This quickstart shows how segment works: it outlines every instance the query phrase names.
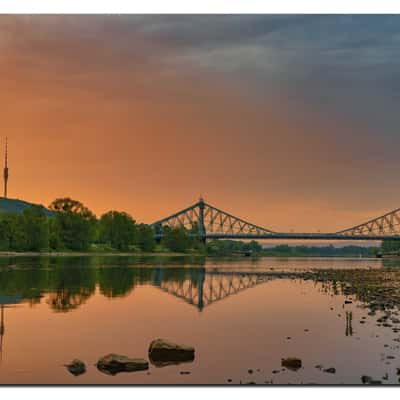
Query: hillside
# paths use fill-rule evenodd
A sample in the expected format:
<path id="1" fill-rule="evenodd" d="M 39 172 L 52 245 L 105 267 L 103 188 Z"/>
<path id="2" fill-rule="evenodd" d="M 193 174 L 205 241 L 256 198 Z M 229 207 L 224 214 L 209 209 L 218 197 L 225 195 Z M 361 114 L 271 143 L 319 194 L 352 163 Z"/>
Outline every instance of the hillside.
<path id="1" fill-rule="evenodd" d="M 0 213 L 21 213 L 27 208 L 34 206 L 35 204 L 24 201 L 23 200 L 0 197 Z M 41 205 L 40 205 L 44 210 L 47 216 L 53 216 L 53 212 L 52 212 L 46 208 Z"/>

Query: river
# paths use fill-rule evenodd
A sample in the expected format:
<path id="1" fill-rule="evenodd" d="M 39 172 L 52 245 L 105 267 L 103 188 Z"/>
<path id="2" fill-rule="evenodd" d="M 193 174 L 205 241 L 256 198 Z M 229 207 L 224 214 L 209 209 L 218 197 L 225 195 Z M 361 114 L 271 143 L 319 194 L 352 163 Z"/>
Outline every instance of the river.
<path id="1" fill-rule="evenodd" d="M 371 311 L 362 295 L 345 293 L 342 282 L 306 279 L 300 274 L 305 271 L 361 271 L 362 276 L 384 276 L 386 270 L 396 270 L 400 262 L 375 259 L 315 259 L 244 258 L 232 260 L 174 257 L 170 258 L 108 257 L 16 257 L 0 259 L 0 301 L 2 312 L 0 384 L 249 384 L 361 384 L 361 376 L 366 375 L 385 383 L 398 383 L 399 351 L 399 334 L 396 327 L 397 304 L 390 312 L 391 324 L 376 323 L 378 318 L 387 314 L 387 310 Z M 195 347 L 195 358 L 193 362 L 158 367 L 150 363 L 149 370 L 109 375 L 99 371 L 95 365 L 99 358 L 109 353 L 148 359 L 149 343 L 158 337 Z M 87 373 L 74 377 L 63 365 L 76 358 L 86 362 Z M 301 369 L 293 370 L 281 366 L 281 359 L 294 356 L 302 361 Z M 326 372 L 333 367 L 335 372 Z"/>

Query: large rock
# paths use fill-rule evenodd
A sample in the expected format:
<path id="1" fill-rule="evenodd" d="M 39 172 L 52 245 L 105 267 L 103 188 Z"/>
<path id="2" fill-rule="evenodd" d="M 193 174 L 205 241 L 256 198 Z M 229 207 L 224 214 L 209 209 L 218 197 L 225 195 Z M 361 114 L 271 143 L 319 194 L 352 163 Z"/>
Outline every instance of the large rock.
<path id="1" fill-rule="evenodd" d="M 149 347 L 149 358 L 152 364 L 156 366 L 160 367 L 173 364 L 177 364 L 185 362 L 192 362 L 195 357 L 195 351 L 193 347 L 182 345 L 177 344 L 164 339 L 157 339 L 152 341 Z"/>
<path id="2" fill-rule="evenodd" d="M 73 361 L 68 364 L 65 365 L 70 373 L 76 376 L 80 375 L 86 372 L 86 366 L 84 362 L 78 359 L 74 359 Z"/>
<path id="3" fill-rule="evenodd" d="M 301 368 L 302 366 L 302 360 L 294 357 L 288 357 L 290 358 L 283 359 L 281 360 L 281 364 L 282 366 L 294 371 L 295 371 Z"/>
<path id="4" fill-rule="evenodd" d="M 147 361 L 143 359 L 133 359 L 126 356 L 111 353 L 99 359 L 96 365 L 98 369 L 102 372 L 112 375 L 114 375 L 120 372 L 129 372 L 145 370 L 149 369 L 149 365 Z"/>

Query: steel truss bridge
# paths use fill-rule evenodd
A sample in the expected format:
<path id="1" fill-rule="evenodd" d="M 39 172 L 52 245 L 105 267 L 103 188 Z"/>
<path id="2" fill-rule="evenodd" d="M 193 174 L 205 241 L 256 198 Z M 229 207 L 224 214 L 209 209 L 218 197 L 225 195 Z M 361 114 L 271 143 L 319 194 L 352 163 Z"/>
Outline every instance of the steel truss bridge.
<path id="1" fill-rule="evenodd" d="M 195 307 L 201 312 L 207 306 L 261 284 L 274 279 L 273 275 L 262 272 L 236 272 L 207 270 L 204 268 L 197 268 L 185 277 L 185 279 L 166 279 L 163 276 L 165 269 L 159 268 L 157 271 L 157 277 L 155 280 L 154 285 L 165 292 L 178 298 Z"/>
<path id="2" fill-rule="evenodd" d="M 159 241 L 165 234 L 167 228 L 183 227 L 188 230 L 191 235 L 199 237 L 204 240 L 209 239 L 273 239 L 330 240 L 400 240 L 400 208 L 374 219 L 368 221 L 364 223 L 338 232 L 328 233 L 289 233 L 273 231 L 251 223 L 219 209 L 207 203 L 202 199 L 193 205 L 152 224 L 155 230 L 155 237 Z"/>

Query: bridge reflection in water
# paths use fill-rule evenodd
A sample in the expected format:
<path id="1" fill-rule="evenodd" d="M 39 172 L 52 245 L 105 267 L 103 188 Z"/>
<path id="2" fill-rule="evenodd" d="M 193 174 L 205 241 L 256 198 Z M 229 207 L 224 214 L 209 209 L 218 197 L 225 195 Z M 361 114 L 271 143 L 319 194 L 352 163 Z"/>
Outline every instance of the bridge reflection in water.
<path id="1" fill-rule="evenodd" d="M 259 272 L 237 272 L 206 270 L 206 268 L 199 268 L 190 271 L 190 276 L 184 280 L 175 280 L 165 279 L 164 275 L 165 269 L 157 268 L 155 276 L 154 285 L 160 288 L 168 294 L 175 296 L 196 307 L 201 311 L 207 306 L 248 289 L 264 283 L 272 279 L 270 274 Z"/>
<path id="2" fill-rule="evenodd" d="M 5 337 L 13 331 L 6 329 L 6 316 L 16 304 L 25 303 L 32 307 L 38 304 L 47 303 L 53 312 L 60 313 L 72 312 L 83 307 L 91 296 L 104 296 L 108 298 L 120 298 L 128 296 L 136 287 L 150 285 L 191 305 L 199 311 L 222 300 L 273 280 L 290 277 L 280 269 L 272 269 L 268 264 L 262 269 L 247 262 L 243 265 L 236 263 L 208 266 L 199 262 L 176 265 L 170 259 L 166 265 L 158 264 L 150 266 L 140 259 L 112 258 L 76 258 L 33 258 L 28 262 L 23 259 L 15 259 L 16 266 L 4 258 L 2 267 L 0 264 L 0 363 L 4 349 Z M 334 275 L 335 288 L 331 294 L 336 295 L 341 293 L 339 284 L 347 282 L 346 275 L 340 275 Z M 346 315 L 346 335 L 352 336 L 352 313 Z M 380 260 L 382 267 L 398 267 L 398 260 Z M 356 285 L 355 289 L 363 293 L 364 287 Z M 368 277 L 372 270 L 366 269 L 362 272 Z M 317 276 L 311 280 L 315 283 L 319 281 Z M 290 275 L 291 279 L 298 275 Z"/>

